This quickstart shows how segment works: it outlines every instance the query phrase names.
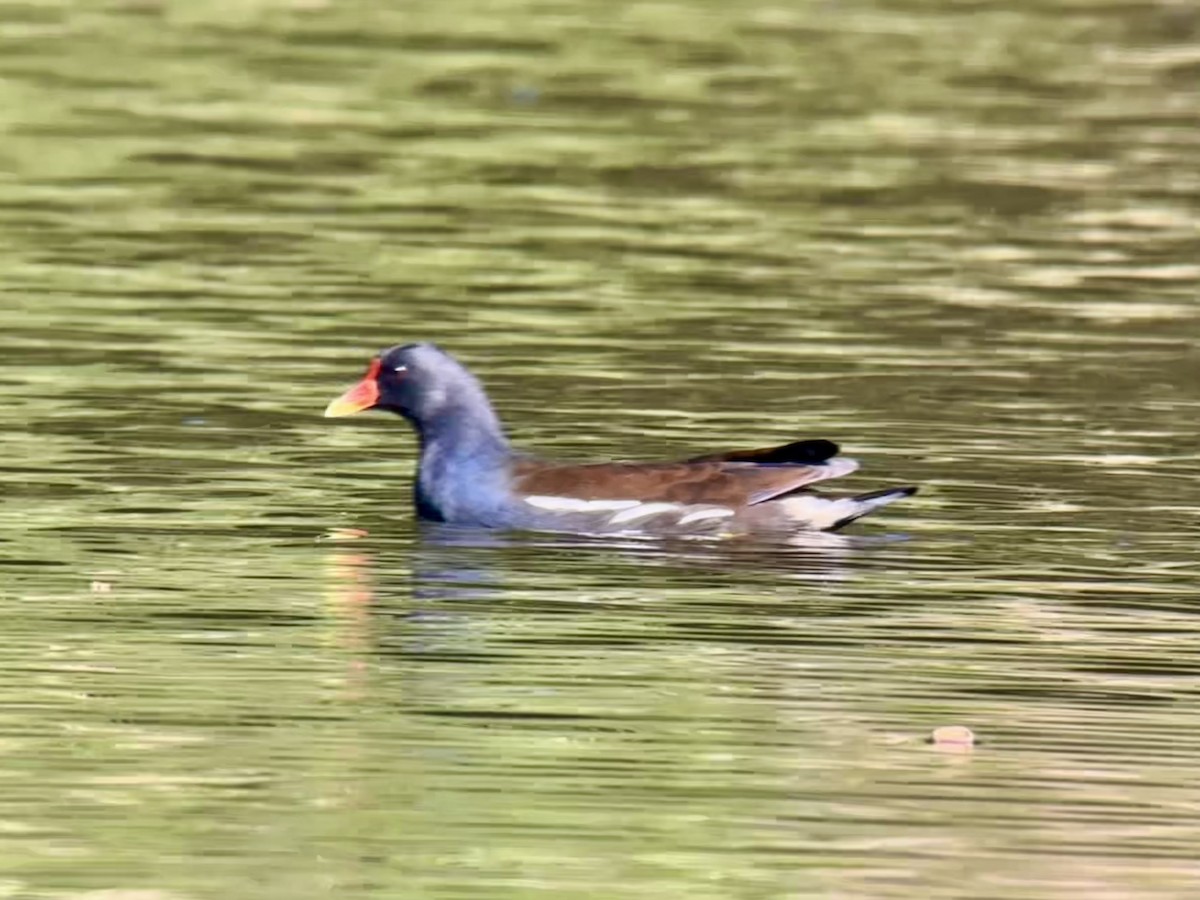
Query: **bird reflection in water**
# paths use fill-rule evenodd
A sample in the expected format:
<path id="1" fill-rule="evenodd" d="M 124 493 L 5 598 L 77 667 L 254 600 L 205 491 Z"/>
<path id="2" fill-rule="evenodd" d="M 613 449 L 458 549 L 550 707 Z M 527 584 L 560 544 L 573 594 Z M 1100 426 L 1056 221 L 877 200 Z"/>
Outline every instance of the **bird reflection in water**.
<path id="1" fill-rule="evenodd" d="M 900 536 L 869 537 L 822 532 L 793 535 L 786 543 L 751 540 L 712 541 L 513 532 L 421 522 L 407 551 L 408 565 L 386 568 L 409 573 L 408 590 L 400 591 L 416 601 L 479 601 L 507 599 L 507 593 L 526 584 L 529 574 L 575 573 L 588 582 L 607 576 L 627 587 L 631 578 L 651 593 L 656 583 L 671 582 L 673 573 L 727 575 L 732 571 L 802 582 L 842 581 L 853 577 L 860 556 L 905 538 Z M 381 552 L 364 529 L 340 529 L 325 536 L 331 541 L 327 568 L 329 605 L 341 615 L 357 619 L 378 599 L 377 555 Z M 660 575 L 650 578 L 641 567 L 657 569 Z M 390 586 L 385 593 L 394 597 L 398 586 Z M 420 616 L 424 610 L 410 610 L 410 614 Z"/>
<path id="2" fill-rule="evenodd" d="M 545 622 L 547 615 L 567 617 L 547 626 L 568 647 L 581 633 L 636 634 L 666 607 L 690 608 L 704 619 L 719 611 L 738 620 L 751 613 L 757 597 L 794 598 L 799 612 L 811 598 L 825 595 L 827 586 L 857 578 L 888 539 L 816 533 L 802 546 L 745 541 L 673 541 L 509 532 L 424 523 L 390 541 L 364 534 L 327 543 L 326 596 L 334 642 L 350 657 L 340 690 L 344 699 L 356 702 L 372 694 L 379 679 L 403 678 L 407 698 L 440 709 L 451 673 L 457 691 L 470 683 L 475 697 L 487 695 L 485 680 L 526 651 L 531 621 Z M 756 629 L 752 614 L 745 627 Z M 605 613 L 603 624 L 594 614 Z"/>

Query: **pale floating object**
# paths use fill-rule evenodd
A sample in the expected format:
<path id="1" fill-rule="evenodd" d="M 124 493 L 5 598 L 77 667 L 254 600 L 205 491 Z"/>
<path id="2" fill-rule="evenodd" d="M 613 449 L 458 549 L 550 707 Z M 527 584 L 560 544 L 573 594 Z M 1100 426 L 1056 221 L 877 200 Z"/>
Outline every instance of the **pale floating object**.
<path id="1" fill-rule="evenodd" d="M 94 580 L 90 582 L 90 591 L 94 593 L 107 593 L 111 592 L 113 586 L 111 582 L 99 580 Z"/>
<path id="2" fill-rule="evenodd" d="M 365 529 L 353 528 L 332 528 L 316 539 L 319 541 L 349 541 L 358 540 L 369 536 L 369 532 Z"/>
<path id="3" fill-rule="evenodd" d="M 967 726 L 955 725 L 948 725 L 934 729 L 929 739 L 935 748 L 943 751 L 964 753 L 973 751 L 976 740 L 974 733 Z"/>

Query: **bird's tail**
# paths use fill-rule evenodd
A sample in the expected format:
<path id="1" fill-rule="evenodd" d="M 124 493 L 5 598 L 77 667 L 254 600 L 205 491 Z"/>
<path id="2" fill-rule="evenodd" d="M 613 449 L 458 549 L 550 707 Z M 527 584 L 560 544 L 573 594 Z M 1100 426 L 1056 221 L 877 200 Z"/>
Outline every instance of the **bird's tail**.
<path id="1" fill-rule="evenodd" d="M 815 531 L 836 531 L 873 511 L 894 501 L 914 494 L 918 490 L 914 485 L 879 490 L 852 496 L 833 497 L 809 491 L 798 492 L 773 502 L 779 504 L 791 525 L 800 530 Z"/>
<path id="2" fill-rule="evenodd" d="M 915 494 L 919 488 L 915 486 L 903 486 L 873 491 L 837 500 L 838 504 L 847 504 L 845 514 L 831 525 L 827 526 L 825 530 L 836 531 L 879 508 L 887 505 L 895 501 Z"/>

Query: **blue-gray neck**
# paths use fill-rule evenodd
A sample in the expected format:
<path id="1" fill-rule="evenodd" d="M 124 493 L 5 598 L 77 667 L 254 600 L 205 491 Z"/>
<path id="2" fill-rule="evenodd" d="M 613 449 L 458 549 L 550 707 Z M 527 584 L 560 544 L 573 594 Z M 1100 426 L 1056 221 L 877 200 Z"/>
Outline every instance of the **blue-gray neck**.
<path id="1" fill-rule="evenodd" d="M 415 493 L 417 511 L 422 518 L 459 524 L 490 524 L 491 512 L 506 500 L 505 489 L 511 451 L 497 416 L 484 398 L 469 398 L 469 402 L 451 404 L 426 420 L 414 422 L 420 442 L 420 455 Z"/>

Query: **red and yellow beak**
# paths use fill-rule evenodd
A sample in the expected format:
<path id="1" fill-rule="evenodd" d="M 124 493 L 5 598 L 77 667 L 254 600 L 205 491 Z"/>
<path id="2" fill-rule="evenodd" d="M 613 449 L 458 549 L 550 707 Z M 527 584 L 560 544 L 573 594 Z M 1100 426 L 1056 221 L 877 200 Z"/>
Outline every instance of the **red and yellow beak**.
<path id="1" fill-rule="evenodd" d="M 338 417 L 351 415 L 374 407 L 379 399 L 380 393 L 377 379 L 381 365 L 380 359 L 373 359 L 363 380 L 329 403 L 324 413 L 324 417 Z"/>

